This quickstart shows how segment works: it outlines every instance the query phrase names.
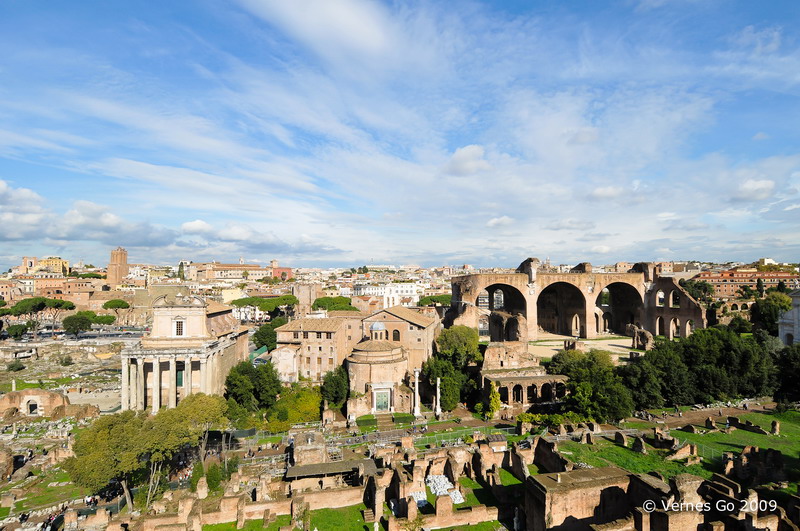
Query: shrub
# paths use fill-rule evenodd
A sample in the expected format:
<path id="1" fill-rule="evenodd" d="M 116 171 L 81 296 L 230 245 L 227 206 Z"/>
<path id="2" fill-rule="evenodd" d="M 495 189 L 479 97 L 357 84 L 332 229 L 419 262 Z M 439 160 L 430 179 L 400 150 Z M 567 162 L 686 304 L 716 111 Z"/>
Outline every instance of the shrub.
<path id="1" fill-rule="evenodd" d="M 25 367 L 23 363 L 19 360 L 13 360 L 12 362 L 7 365 L 7 370 L 10 372 L 16 372 L 25 369 Z"/>
<path id="2" fill-rule="evenodd" d="M 68 366 L 74 364 L 73 360 L 70 355 L 65 355 L 60 358 L 59 359 L 59 364 L 62 366 Z"/>
<path id="3" fill-rule="evenodd" d="M 215 491 L 219 489 L 223 478 L 223 474 L 220 466 L 215 463 L 210 465 L 208 469 L 207 478 L 208 486 L 210 490 Z"/>
<path id="4" fill-rule="evenodd" d="M 190 479 L 190 491 L 195 492 L 199 481 L 203 476 L 203 469 L 202 464 L 198 461 L 195 465 L 192 472 Z"/>
<path id="5" fill-rule="evenodd" d="M 358 427 L 373 427 L 377 426 L 377 419 L 373 417 L 371 418 L 367 417 L 369 418 L 358 418 L 356 419 L 356 423 Z"/>

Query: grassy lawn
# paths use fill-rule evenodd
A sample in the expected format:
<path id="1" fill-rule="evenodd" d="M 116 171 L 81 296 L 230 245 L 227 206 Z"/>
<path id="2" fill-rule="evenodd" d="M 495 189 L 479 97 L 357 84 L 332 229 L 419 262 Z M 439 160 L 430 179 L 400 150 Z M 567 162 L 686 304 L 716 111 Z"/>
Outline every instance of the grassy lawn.
<path id="1" fill-rule="evenodd" d="M 283 515 L 278 517 L 275 521 L 267 527 L 263 527 L 263 520 L 257 520 L 247 521 L 243 529 L 246 531 L 258 531 L 262 530 L 273 531 L 278 531 L 280 527 L 290 525 L 291 523 L 291 515 Z M 236 531 L 236 523 L 234 522 L 221 524 L 207 525 L 202 527 L 203 531 Z"/>
<path id="2" fill-rule="evenodd" d="M 0 518 L 4 518 L 10 515 L 10 508 L 8 507 L 0 507 Z"/>
<path id="3" fill-rule="evenodd" d="M 265 437 L 258 439 L 257 443 L 258 445 L 271 444 L 276 444 L 281 442 L 282 440 L 282 436 L 267 436 L 269 437 Z"/>
<path id="4" fill-rule="evenodd" d="M 769 431 L 773 420 L 778 420 L 781 424 L 780 436 L 763 435 L 738 429 L 729 434 L 719 433 L 692 434 L 673 430 L 671 434 L 682 441 L 686 440 L 699 445 L 699 453 L 715 457 L 717 462 L 723 452 L 733 452 L 738 453 L 747 445 L 776 449 L 782 452 L 789 478 L 795 485 L 790 486 L 790 490 L 794 490 L 800 478 L 800 412 L 794 411 L 789 411 L 784 413 L 769 414 L 755 413 L 747 413 L 739 415 L 740 421 L 748 420 Z"/>
<path id="5" fill-rule="evenodd" d="M 541 471 L 537 465 L 535 464 L 531 464 L 529 465 L 528 466 L 529 474 L 532 475 L 537 475 L 541 473 Z"/>
<path id="6" fill-rule="evenodd" d="M 504 468 L 500 468 L 499 471 L 500 478 L 502 485 L 507 486 L 518 484 L 522 483 L 513 473 L 508 470 Z"/>
<path id="7" fill-rule="evenodd" d="M 668 478 L 683 473 L 695 474 L 705 478 L 711 478 L 712 471 L 701 465 L 694 465 L 687 467 L 678 462 L 664 460 L 664 456 L 668 455 L 668 450 L 657 449 L 647 446 L 648 455 L 640 454 L 629 448 L 624 448 L 604 439 L 600 439 L 593 445 L 585 445 L 570 441 L 559 444 L 559 449 L 570 453 L 565 454 L 571 461 L 585 463 L 593 467 L 616 466 L 634 473 L 645 473 L 656 470 Z"/>
<path id="8" fill-rule="evenodd" d="M 25 498 L 15 503 L 15 511 L 32 509 L 39 507 L 55 505 L 61 502 L 81 497 L 87 494 L 86 490 L 73 484 L 70 479 L 67 473 L 59 469 L 55 469 L 28 488 Z M 55 482 L 71 482 L 66 485 L 54 487 L 48 485 Z"/>
<path id="9" fill-rule="evenodd" d="M 500 522 L 496 521 L 489 522 L 484 522 L 472 525 L 463 526 L 455 527 L 447 527 L 451 531 L 488 531 L 505 530 L 506 528 Z"/>
<path id="10" fill-rule="evenodd" d="M 365 508 L 364 504 L 361 504 L 338 509 L 324 509 L 316 510 L 311 512 L 311 529 L 316 528 L 320 530 L 353 531 L 363 531 L 368 528 L 363 518 L 362 512 Z"/>
<path id="11" fill-rule="evenodd" d="M 465 502 L 461 504 L 454 505 L 455 508 L 468 507 L 479 505 L 498 505 L 498 503 L 494 496 L 489 489 L 484 489 L 481 484 L 467 477 L 462 477 L 458 479 L 461 486 L 466 487 L 464 494 Z"/>

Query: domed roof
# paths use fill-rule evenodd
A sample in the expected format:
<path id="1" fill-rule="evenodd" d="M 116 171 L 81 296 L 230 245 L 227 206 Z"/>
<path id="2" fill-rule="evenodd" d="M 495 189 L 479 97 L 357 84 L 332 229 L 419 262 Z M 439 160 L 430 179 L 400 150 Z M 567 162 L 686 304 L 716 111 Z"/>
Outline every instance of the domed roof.
<path id="1" fill-rule="evenodd" d="M 381 331 L 386 330 L 384 323 L 380 321 L 376 321 L 370 326 L 370 330 L 373 331 Z"/>

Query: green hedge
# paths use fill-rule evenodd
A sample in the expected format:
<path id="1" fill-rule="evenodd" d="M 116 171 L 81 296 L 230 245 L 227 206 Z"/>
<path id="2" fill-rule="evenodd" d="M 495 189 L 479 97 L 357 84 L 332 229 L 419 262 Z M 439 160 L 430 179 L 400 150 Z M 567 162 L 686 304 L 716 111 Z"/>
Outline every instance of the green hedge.
<path id="1" fill-rule="evenodd" d="M 393 422 L 397 424 L 408 424 L 414 421 L 415 418 L 413 414 L 403 413 L 395 413 L 393 416 Z"/>
<path id="2" fill-rule="evenodd" d="M 377 427 L 377 419 L 372 415 L 368 415 L 366 416 L 360 417 L 356 419 L 356 423 L 358 427 Z"/>

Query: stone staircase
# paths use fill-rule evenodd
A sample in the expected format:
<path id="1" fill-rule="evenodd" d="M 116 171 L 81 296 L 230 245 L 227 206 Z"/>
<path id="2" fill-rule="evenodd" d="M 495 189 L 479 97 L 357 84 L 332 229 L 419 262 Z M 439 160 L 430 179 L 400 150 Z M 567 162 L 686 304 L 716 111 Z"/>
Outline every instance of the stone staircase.
<path id="1" fill-rule="evenodd" d="M 392 415 L 389 413 L 385 413 L 381 414 L 376 414 L 377 428 L 380 431 L 385 431 L 393 429 L 394 425 L 392 419 Z"/>
<path id="2" fill-rule="evenodd" d="M 368 523 L 370 522 L 374 522 L 375 520 L 375 515 L 373 510 L 368 508 L 363 511 L 363 513 L 364 521 Z"/>

